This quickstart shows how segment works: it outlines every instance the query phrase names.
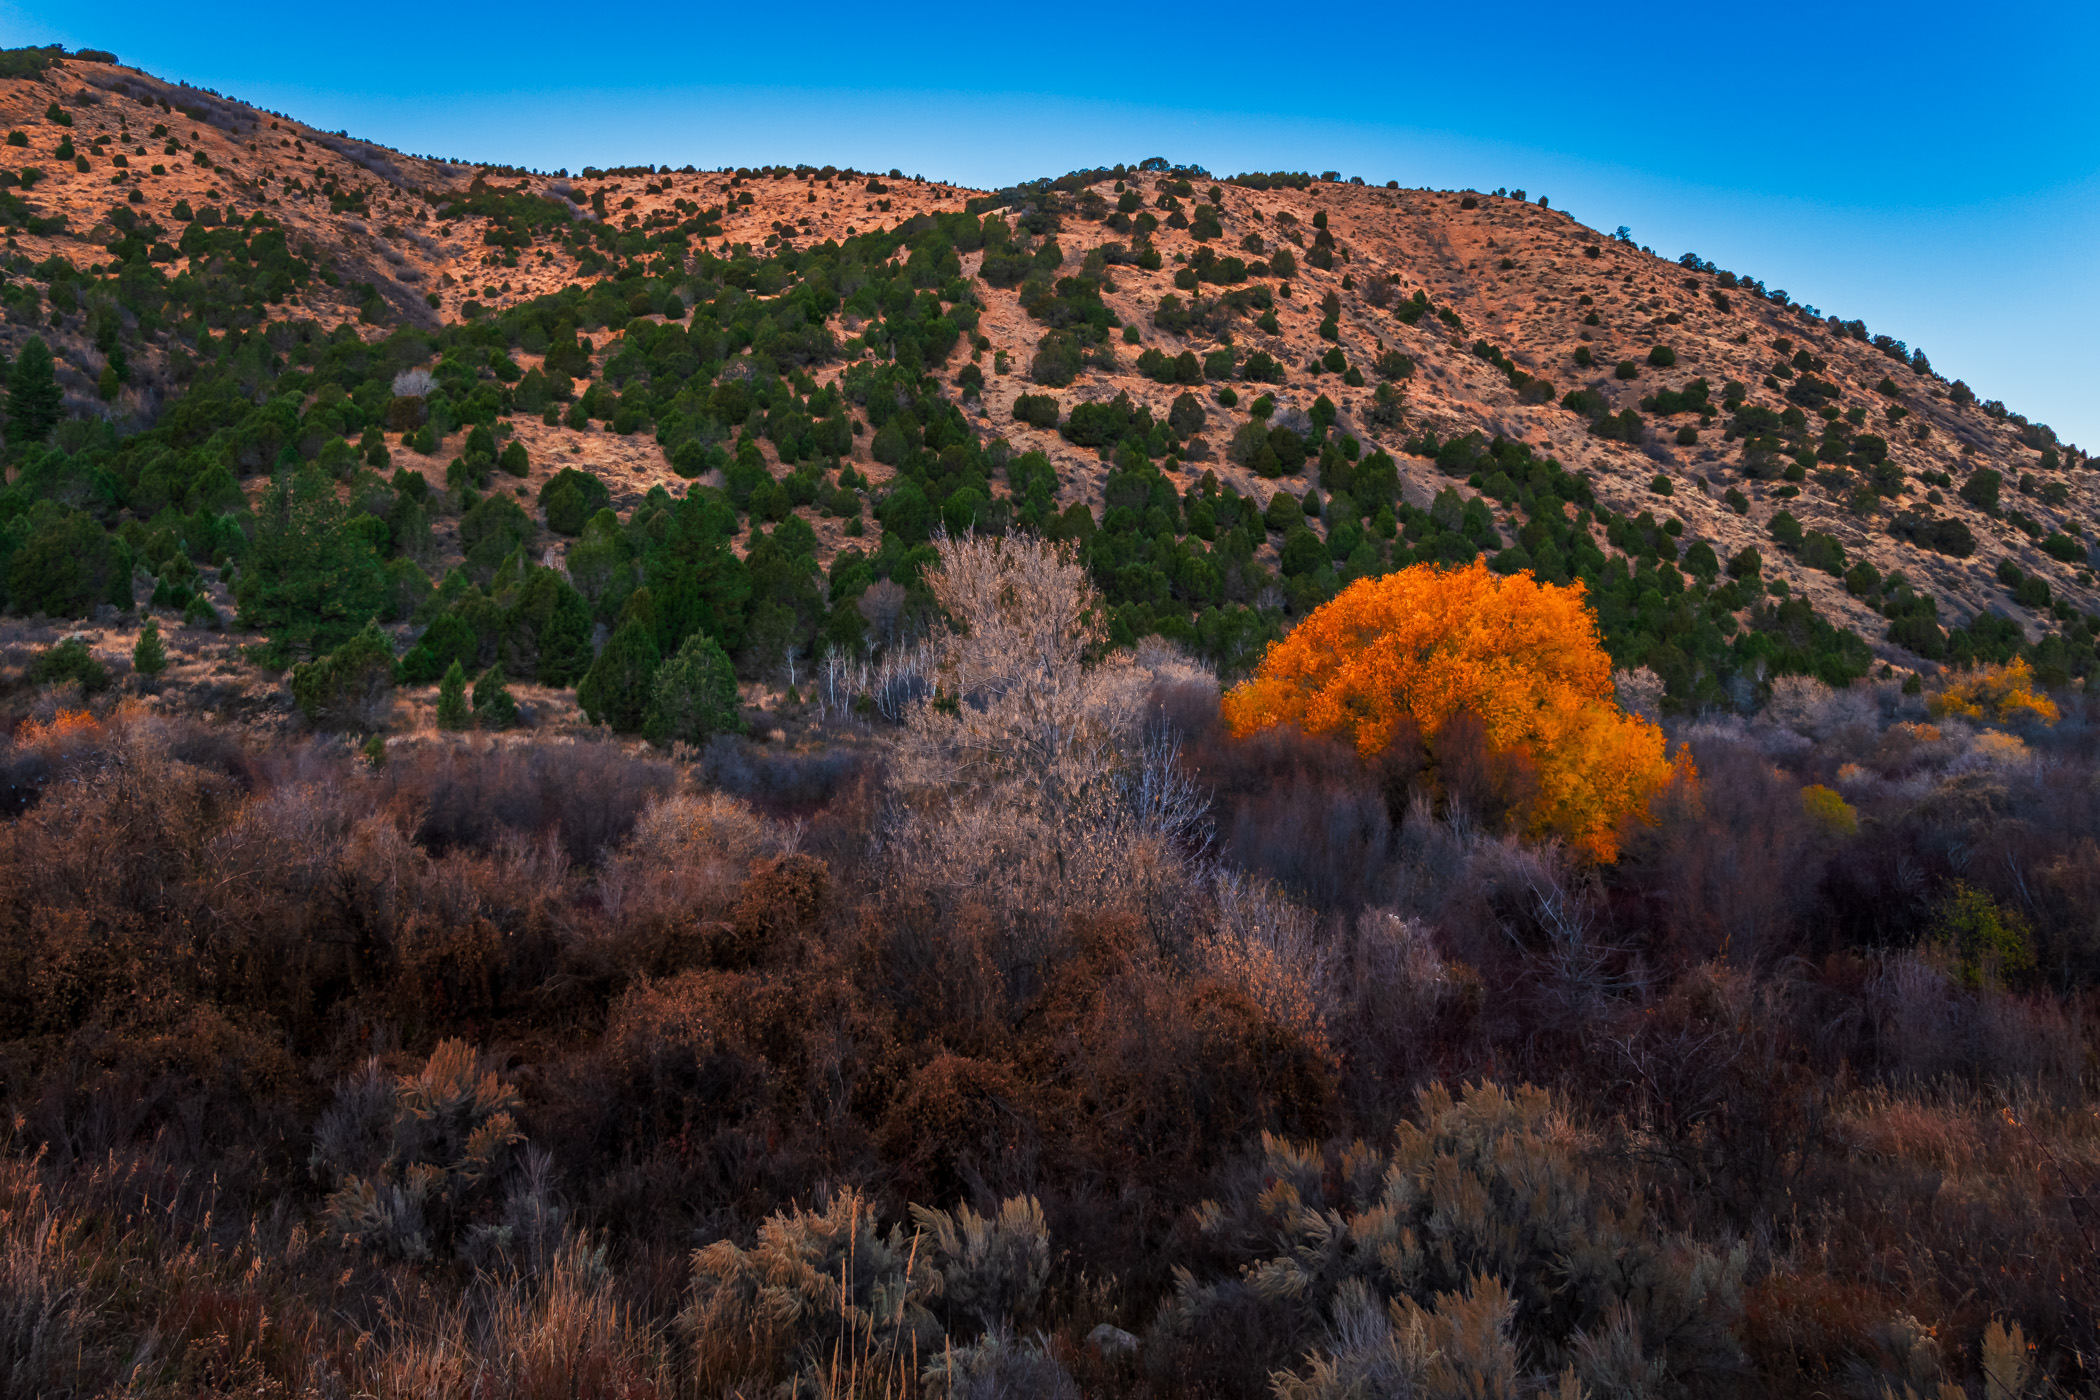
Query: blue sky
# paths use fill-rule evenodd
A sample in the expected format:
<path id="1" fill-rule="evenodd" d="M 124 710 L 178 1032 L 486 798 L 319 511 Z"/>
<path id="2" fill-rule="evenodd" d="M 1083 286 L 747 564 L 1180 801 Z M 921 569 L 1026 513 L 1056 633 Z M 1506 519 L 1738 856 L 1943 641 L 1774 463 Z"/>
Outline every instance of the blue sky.
<path id="1" fill-rule="evenodd" d="M 2088 84 L 2100 47 L 2100 8 L 2089 4 L 1656 6 L 1168 5 L 708 5 L 359 7 L 0 0 L 0 40 L 111 48 L 125 62 L 409 151 L 527 165 L 838 163 L 987 185 L 1158 155 L 1212 169 L 1331 169 L 1411 186 L 1523 188 L 1605 231 L 1626 223 L 1637 241 L 1671 257 L 1688 250 L 1927 350 L 1938 370 L 2100 451 L 2100 102 Z"/>

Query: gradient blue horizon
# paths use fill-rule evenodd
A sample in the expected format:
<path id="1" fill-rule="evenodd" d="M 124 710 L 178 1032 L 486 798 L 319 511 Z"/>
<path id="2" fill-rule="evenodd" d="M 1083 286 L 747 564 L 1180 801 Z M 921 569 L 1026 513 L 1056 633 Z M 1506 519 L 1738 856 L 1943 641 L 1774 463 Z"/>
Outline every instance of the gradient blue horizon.
<path id="1" fill-rule="evenodd" d="M 891 169 L 982 187 L 1155 155 L 1213 170 L 1325 169 L 1412 186 L 1526 189 L 1600 230 L 1628 224 L 1636 241 L 1672 258 L 1688 250 L 1927 351 L 1938 370 L 2100 451 L 2100 345 L 2092 331 L 2100 305 L 2100 119 L 2086 81 L 2100 48 L 2100 11 L 2067 4 L 1771 5 L 1740 11 L 1509 5 L 1493 10 L 1343 4 L 1294 14 L 1246 5 L 1028 8 L 939 4 L 901 12 L 826 3 L 768 9 L 636 3 L 592 14 L 542 3 L 408 11 L 285 10 L 241 0 L 200 12 L 125 0 L 91 7 L 43 0 L 0 0 L 0 41 L 111 48 L 126 63 L 406 151 L 546 169 L 649 163 L 706 167 L 805 162 Z"/>

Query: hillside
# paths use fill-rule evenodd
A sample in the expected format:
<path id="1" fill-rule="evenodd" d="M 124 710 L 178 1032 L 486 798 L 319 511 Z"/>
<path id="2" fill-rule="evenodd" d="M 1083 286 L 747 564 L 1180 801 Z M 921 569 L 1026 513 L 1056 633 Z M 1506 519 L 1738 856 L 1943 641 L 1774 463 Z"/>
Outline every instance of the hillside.
<path id="1" fill-rule="evenodd" d="M 1081 542 L 1124 641 L 1157 630 L 1234 673 L 1299 613 L 1365 572 L 1486 552 L 1497 567 L 1588 579 L 1617 662 L 1657 670 L 1677 707 L 1748 706 L 1774 675 L 1809 670 L 1832 682 L 2028 651 L 2055 681 L 2092 667 L 2091 486 L 2078 450 L 1931 372 L 1924 356 L 1689 256 L 1672 263 L 1515 194 L 1402 189 L 1305 176 L 1214 177 L 1178 167 L 1091 170 L 995 192 L 826 168 L 534 174 L 409 157 L 104 61 L 27 51 L 0 91 L 13 156 L 3 344 L 12 361 L 35 334 L 56 350 L 64 420 L 43 450 L 10 428 L 9 554 L 54 525 L 41 496 L 110 530 L 135 578 L 13 591 L 13 610 L 75 616 L 114 603 L 107 648 L 127 652 L 129 600 L 206 598 L 291 660 L 343 635 L 233 596 L 268 481 L 305 463 L 335 475 L 346 528 L 362 514 L 392 522 L 372 543 L 391 580 L 382 613 L 403 650 L 468 588 L 488 600 L 468 659 L 559 690 L 576 668 L 540 673 L 500 619 L 536 565 L 574 582 L 584 511 L 550 532 L 543 504 L 557 472 L 587 472 L 625 535 L 615 581 L 584 592 L 602 641 L 640 581 L 667 586 L 637 520 L 703 486 L 726 512 L 709 527 L 743 570 L 736 613 L 708 623 L 752 681 L 867 645 L 898 619 L 862 603 L 876 581 L 902 584 L 909 619 L 929 529 L 1025 525 Z M 657 624 L 667 649 L 696 623 Z"/>

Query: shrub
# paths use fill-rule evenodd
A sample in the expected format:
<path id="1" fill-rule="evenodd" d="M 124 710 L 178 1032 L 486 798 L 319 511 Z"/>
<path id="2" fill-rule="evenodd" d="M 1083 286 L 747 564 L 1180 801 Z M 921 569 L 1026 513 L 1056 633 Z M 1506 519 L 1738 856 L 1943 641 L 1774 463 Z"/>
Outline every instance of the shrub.
<path id="1" fill-rule="evenodd" d="M 1975 720 L 2005 723 L 2036 722 L 2053 726 L 2060 715 L 2056 705 L 2049 697 L 2036 691 L 2034 670 L 2025 658 L 2017 658 L 2003 665 L 1985 666 L 1951 680 L 1927 699 L 1928 710 L 1934 717 L 1955 716 Z"/>
<path id="2" fill-rule="evenodd" d="M 1803 808 L 1811 820 L 1830 838 L 1848 837 L 1857 834 L 1857 811 L 1835 791 L 1825 786 L 1812 784 L 1802 789 L 1801 797 Z"/>
<path id="3" fill-rule="evenodd" d="M 2017 977 L 2032 970 L 2036 963 L 2031 930 L 2018 911 L 2001 909 L 1987 891 L 1957 880 L 1940 903 L 1927 940 L 1953 958 L 1963 984 L 1972 988 L 1994 984 L 2006 976 Z"/>
<path id="4" fill-rule="evenodd" d="M 664 747 L 676 741 L 697 747 L 716 734 L 741 732 L 743 726 L 738 713 L 738 691 L 734 671 L 725 652 L 713 638 L 697 632 L 688 637 L 675 654 L 656 669 L 642 731 L 651 742 Z"/>
<path id="5" fill-rule="evenodd" d="M 1057 425 L 1060 414 L 1058 400 L 1048 395 L 1021 394 L 1017 396 L 1013 405 L 1013 416 L 1015 420 L 1042 429 L 1051 429 Z"/>
<path id="6" fill-rule="evenodd" d="M 2089 557 L 2089 548 L 2081 541 L 2059 531 L 2050 533 L 2039 542 L 2043 551 L 2061 562 L 2070 563 L 2085 563 Z"/>
<path id="7" fill-rule="evenodd" d="M 391 645 L 374 620 L 331 653 L 293 668 L 290 682 L 294 700 L 308 722 L 323 728 L 370 731 L 384 728 L 393 709 L 394 657 Z"/>
<path id="8" fill-rule="evenodd" d="M 1889 525 L 1890 534 L 1918 546 L 1957 558 L 1967 558 L 1974 554 L 1977 544 L 1974 534 L 1964 522 L 1950 517 L 1935 517 L 1921 511 L 1903 511 L 1894 516 Z"/>
<path id="9" fill-rule="evenodd" d="M 1994 515 L 1998 509 L 2003 480 L 2002 474 L 1991 468 L 1979 468 L 1970 474 L 1959 489 L 1958 493 L 1963 500 L 1980 510 Z"/>
<path id="10" fill-rule="evenodd" d="M 1266 351 L 1256 350 L 1247 357 L 1241 372 L 1244 379 L 1252 382 L 1282 384 L 1286 378 L 1284 366 Z"/>
<path id="11" fill-rule="evenodd" d="M 1651 367 L 1668 368 L 1675 365 L 1677 357 L 1673 348 L 1660 344 L 1652 346 L 1647 356 L 1647 362 Z"/>
<path id="12" fill-rule="evenodd" d="M 1632 380 L 1639 377 L 1639 369 L 1633 360 L 1622 360 L 1615 366 L 1614 377 L 1621 380 Z"/>
<path id="13" fill-rule="evenodd" d="M 1199 1211 L 1198 1225 L 1218 1257 L 1253 1259 L 1238 1279 L 1183 1278 L 1157 1326 L 1160 1342 L 1201 1351 L 1201 1335 L 1227 1327 L 1237 1348 L 1314 1345 L 1302 1375 L 1276 1375 L 1273 1392 L 1283 1400 L 1327 1400 L 1344 1395 L 1517 1396 L 1523 1361 L 1565 1367 L 1560 1394 L 1645 1395 L 1661 1375 L 1720 1383 L 1737 1370 L 1747 1250 L 1720 1251 L 1679 1239 L 1604 1204 L 1559 1106 L 1545 1090 L 1483 1083 L 1456 1097 L 1440 1084 L 1420 1092 L 1415 1112 L 1384 1151 L 1359 1142 L 1337 1163 L 1315 1147 L 1266 1137 L 1247 1186 Z"/>
<path id="14" fill-rule="evenodd" d="M 107 689 L 113 681 L 109 670 L 93 653 L 84 638 L 75 636 L 65 638 L 34 656 L 27 670 L 27 679 L 31 685 L 79 684 L 85 692 L 91 693 Z"/>
<path id="15" fill-rule="evenodd" d="M 1833 536 L 1823 531 L 1807 531 L 1799 543 L 1799 557 L 1804 565 L 1842 578 L 1846 569 L 1846 557 L 1842 544 Z"/>
<path id="16" fill-rule="evenodd" d="M 569 536 L 579 536 L 588 522 L 598 511 L 610 507 L 610 492 L 596 474 L 565 466 L 539 488 L 539 502 L 550 530 Z"/>
<path id="17" fill-rule="evenodd" d="M 1038 342 L 1037 351 L 1031 362 L 1030 377 L 1036 383 L 1059 388 L 1068 387 L 1076 378 L 1082 366 L 1084 355 L 1078 343 L 1070 336 L 1053 333 L 1044 335 Z"/>
<path id="18" fill-rule="evenodd" d="M 523 1136 L 514 1122 L 519 1096 L 461 1040 L 444 1040 L 417 1073 L 390 1080 L 374 1062 L 342 1084 L 316 1132 L 313 1168 L 333 1188 L 324 1207 L 330 1233 L 350 1243 L 396 1258 L 425 1259 L 458 1251 L 472 1256 L 483 1239 L 492 1243 L 500 1228 L 493 1220 L 475 1218 L 496 1201 L 506 1169 Z"/>
<path id="19" fill-rule="evenodd" d="M 854 1190 L 839 1191 L 819 1210 L 794 1209 L 765 1219 L 750 1250 L 722 1239 L 694 1253 L 691 1298 L 678 1320 L 699 1359 L 701 1387 L 709 1392 L 756 1378 L 779 1383 L 781 1393 L 840 1393 L 848 1369 L 859 1382 L 889 1392 L 909 1392 L 922 1365 L 931 1377 L 946 1380 L 953 1351 L 935 1308 L 979 1317 L 1015 1307 L 1030 1308 L 1048 1273 L 1049 1245 L 1041 1211 L 1032 1200 L 1009 1200 L 989 1220 L 962 1209 L 956 1216 L 914 1207 L 915 1229 L 880 1230 L 872 1204 Z M 959 1362 L 965 1372 L 988 1366 L 973 1354 Z"/>
<path id="20" fill-rule="evenodd" d="M 1610 663 L 1580 589 L 1538 583 L 1527 575 L 1498 578 L 1479 561 L 1447 572 L 1426 564 L 1352 584 L 1332 602 L 1314 611 L 1269 653 L 1256 675 L 1224 697 L 1223 718 L 1241 736 L 1282 724 L 1349 739 L 1366 757 L 1400 746 L 1436 766 L 1449 725 L 1478 726 L 1489 753 L 1516 755 L 1538 774 L 1533 790 L 1513 795 L 1511 815 L 1532 832 L 1554 832 L 1603 861 L 1616 858 L 1619 819 L 1644 811 L 1647 799 L 1671 777 L 1660 729 L 1619 712 L 1613 697 Z"/>
<path id="21" fill-rule="evenodd" d="M 1379 353 L 1373 363 L 1373 368 L 1383 380 L 1403 380 L 1412 378 L 1415 366 L 1411 357 L 1396 350 L 1387 350 Z"/>

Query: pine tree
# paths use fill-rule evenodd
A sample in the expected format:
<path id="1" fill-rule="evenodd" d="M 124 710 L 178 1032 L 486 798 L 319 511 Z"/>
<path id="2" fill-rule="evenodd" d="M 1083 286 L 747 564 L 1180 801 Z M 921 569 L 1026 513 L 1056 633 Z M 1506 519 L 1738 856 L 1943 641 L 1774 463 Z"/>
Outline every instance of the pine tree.
<path id="1" fill-rule="evenodd" d="M 728 656 L 711 636 L 695 632 L 655 674 L 651 701 L 643 726 L 644 736 L 659 746 L 681 741 L 695 746 L 714 734 L 740 731 L 737 683 Z"/>
<path id="2" fill-rule="evenodd" d="M 628 621 L 613 634 L 576 689 L 578 700 L 592 724 L 605 723 L 619 733 L 639 732 L 652 701 L 655 676 L 662 660 L 652 630 L 642 621 Z"/>
<path id="3" fill-rule="evenodd" d="M 514 698 L 508 690 L 500 667 L 491 666 L 475 680 L 472 695 L 473 716 L 480 728 L 487 730 L 504 730 L 514 727 L 518 721 L 518 709 Z"/>
<path id="4" fill-rule="evenodd" d="M 436 717 L 437 726 L 443 730 L 464 730 L 473 722 L 466 694 L 466 675 L 460 662 L 455 658 L 441 679 Z"/>
<path id="5" fill-rule="evenodd" d="M 156 678 L 166 670 L 168 659 L 157 620 L 149 618 L 140 631 L 133 654 L 134 669 L 140 674 L 150 678 Z"/>
<path id="6" fill-rule="evenodd" d="M 392 712 L 395 659 L 390 640 L 371 622 L 329 654 L 294 667 L 290 680 L 294 699 L 309 722 L 321 727 L 375 732 L 384 728 Z"/>
<path id="7" fill-rule="evenodd" d="M 11 444 L 17 446 L 41 442 L 55 428 L 63 414 L 63 392 L 56 381 L 51 353 L 41 337 L 31 336 L 10 371 L 8 380 L 7 429 Z"/>

